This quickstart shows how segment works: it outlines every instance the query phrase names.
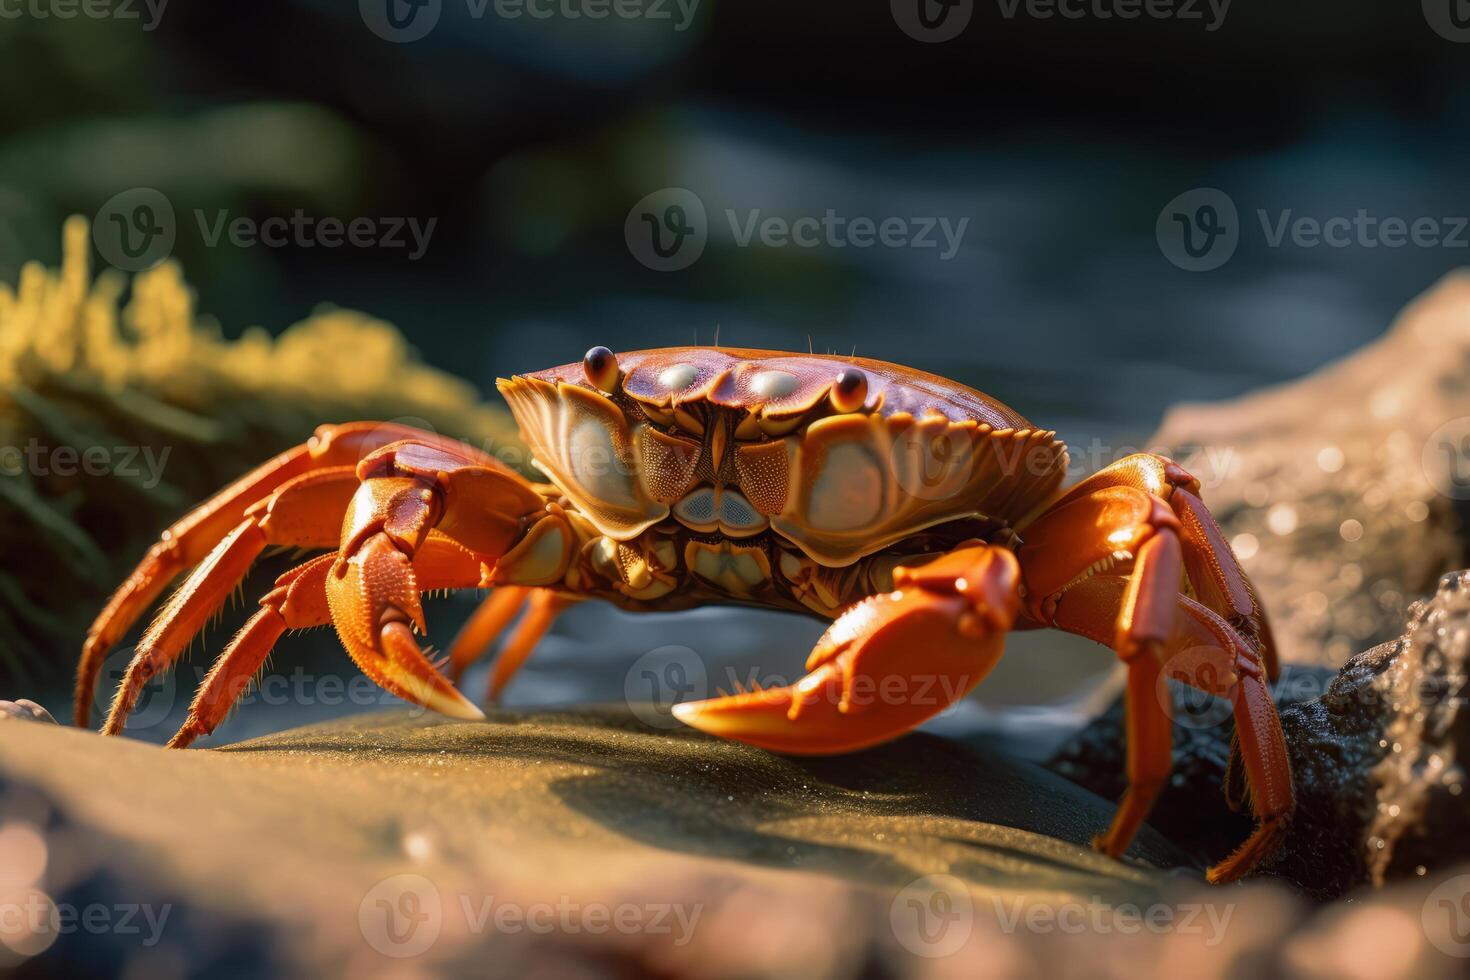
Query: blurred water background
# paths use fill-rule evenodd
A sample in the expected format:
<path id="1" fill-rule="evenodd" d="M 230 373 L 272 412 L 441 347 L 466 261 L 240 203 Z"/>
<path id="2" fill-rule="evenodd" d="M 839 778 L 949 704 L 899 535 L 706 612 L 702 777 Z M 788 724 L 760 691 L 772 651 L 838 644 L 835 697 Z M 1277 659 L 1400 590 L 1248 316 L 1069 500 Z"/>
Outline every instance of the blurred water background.
<path id="1" fill-rule="evenodd" d="M 1432 4 L 1333 3 L 1198 5 L 1196 17 L 1032 16 L 1025 7 L 980 3 L 957 39 L 927 44 L 905 31 L 902 4 L 665 3 L 639 18 L 570 16 L 586 4 L 545 4 L 546 18 L 455 0 L 432 0 L 413 16 L 434 21 L 417 41 L 385 22 L 381 4 L 303 1 L 132 8 L 137 18 L 25 16 L 0 20 L 0 279 L 13 282 L 24 259 L 55 257 L 66 214 L 96 215 L 137 187 L 159 190 L 175 214 L 172 254 L 229 337 L 255 324 L 275 333 L 324 302 L 363 310 L 395 323 L 429 362 L 463 376 L 492 398 L 495 377 L 573 360 L 594 343 L 624 349 L 693 343 L 845 351 L 912 364 L 982 388 L 1082 448 L 1095 439 L 1107 459 L 1141 443 L 1171 403 L 1227 397 L 1303 374 L 1378 335 L 1405 301 L 1469 258 L 1470 47 L 1436 30 Z M 703 610 L 654 623 L 581 607 L 570 614 L 512 691 L 512 705 L 619 698 L 630 661 L 661 644 L 688 643 L 713 662 L 755 657 L 774 671 L 792 671 L 821 625 L 787 617 Z M 207 234 L 218 219 L 258 221 L 295 215 L 434 223 L 420 257 L 409 247 L 242 246 Z M 1238 246 L 1219 267 L 1196 273 L 1170 262 L 1156 232 L 1172 201 L 1196 188 L 1219 188 L 1237 210 Z M 705 209 L 708 243 L 694 262 L 672 272 L 647 267 L 626 232 L 637 204 L 672 187 L 690 192 Z M 823 217 L 934 223 L 937 248 L 739 243 L 749 219 Z M 1280 220 L 1351 218 L 1434 220 L 1436 244 L 1270 242 Z M 999 700 L 1060 698 L 1085 657 L 1038 662 L 1063 640 L 1016 643 Z M 342 710 L 321 705 L 240 712 L 216 738 L 222 741 Z M 442 644 L 469 602 L 452 599 L 434 631 Z M 949 257 L 938 225 L 964 229 Z M 1084 655 L 1106 669 L 1105 650 Z"/>

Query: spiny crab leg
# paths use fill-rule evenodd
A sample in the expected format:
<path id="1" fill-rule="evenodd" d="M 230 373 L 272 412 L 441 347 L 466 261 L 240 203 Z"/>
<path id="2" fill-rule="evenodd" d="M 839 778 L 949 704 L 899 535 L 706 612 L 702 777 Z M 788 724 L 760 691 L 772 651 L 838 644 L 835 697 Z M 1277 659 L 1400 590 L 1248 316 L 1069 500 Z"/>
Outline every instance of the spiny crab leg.
<path id="1" fill-rule="evenodd" d="M 1211 883 L 1236 881 L 1276 849 L 1287 828 L 1287 819 L 1293 808 L 1293 786 L 1285 742 L 1261 663 L 1252 647 L 1219 614 L 1184 596 L 1177 596 L 1178 622 L 1162 654 L 1167 667 L 1178 659 L 1185 669 L 1168 670 L 1168 677 L 1232 701 L 1237 733 L 1231 769 L 1243 764 L 1248 790 L 1248 799 L 1257 822 L 1256 830 L 1235 852 L 1207 872 Z M 1107 644 L 1128 588 L 1126 578 L 1101 574 L 1067 591 L 1058 605 L 1053 626 Z M 1136 736 L 1131 726 L 1128 735 L 1131 748 Z M 1158 700 L 1165 694 L 1157 688 L 1151 695 Z"/>
<path id="2" fill-rule="evenodd" d="M 307 561 L 277 578 L 274 589 L 259 601 L 261 607 L 242 627 L 219 656 L 202 683 L 191 704 L 186 722 L 168 743 L 169 748 L 182 748 L 215 730 L 242 695 L 281 636 L 287 631 L 324 626 L 331 621 L 325 586 L 337 556 L 329 553 Z M 485 566 L 470 552 L 441 535 L 431 534 L 415 556 L 414 569 L 420 584 L 426 591 L 474 587 L 485 577 Z"/>
<path id="3" fill-rule="evenodd" d="M 431 445 L 456 445 L 454 441 L 398 424 L 373 422 L 320 426 L 310 440 L 276 456 L 215 494 L 168 529 L 108 601 L 88 631 L 77 673 L 73 716 L 78 727 L 88 727 L 97 676 L 108 653 L 178 575 L 202 561 L 231 530 L 239 526 L 251 506 L 266 499 L 290 481 L 309 472 L 327 467 L 354 466 L 372 450 L 410 437 Z"/>
<path id="4" fill-rule="evenodd" d="M 920 567 L 895 569 L 895 591 L 866 598 L 843 613 L 819 640 L 807 663 L 808 674 L 793 685 L 674 705 L 673 714 L 684 723 L 715 735 L 794 755 L 847 752 L 895 738 L 963 697 L 988 673 L 1000 656 L 1004 637 L 1018 613 L 1020 572 L 1015 556 L 1006 549 L 972 542 Z"/>
<path id="5" fill-rule="evenodd" d="M 146 683 L 160 672 L 167 670 L 241 582 L 256 558 L 269 545 L 286 545 L 304 548 L 330 547 L 334 542 L 346 504 L 359 483 L 351 467 L 336 467 L 309 472 L 286 483 L 267 500 L 251 508 L 241 522 L 209 553 L 165 606 L 141 638 L 112 703 L 102 731 L 107 735 L 119 734 Z"/>
<path id="6" fill-rule="evenodd" d="M 476 719 L 484 716 L 426 659 L 413 634 L 426 629 L 412 560 L 434 527 L 491 563 L 524 537 L 529 526 L 541 520 L 565 521 L 524 480 L 501 467 L 479 463 L 443 449 L 407 442 L 380 449 L 358 465 L 361 483 L 347 511 L 340 553 L 326 579 L 326 593 L 333 621 L 345 648 L 364 673 L 385 689 L 409 701 L 455 717 Z"/>

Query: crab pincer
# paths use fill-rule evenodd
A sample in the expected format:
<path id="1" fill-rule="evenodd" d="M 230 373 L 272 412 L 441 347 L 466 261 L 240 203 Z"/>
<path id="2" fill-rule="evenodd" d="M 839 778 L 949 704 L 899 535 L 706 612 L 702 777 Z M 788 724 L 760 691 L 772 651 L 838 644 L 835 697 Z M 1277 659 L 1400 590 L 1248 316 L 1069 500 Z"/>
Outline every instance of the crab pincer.
<path id="1" fill-rule="evenodd" d="M 959 700 L 979 683 L 1000 658 L 1005 636 L 1019 612 L 1019 566 L 1012 552 L 977 543 L 949 553 L 925 565 L 895 569 L 895 591 L 873 595 L 849 607 L 820 638 L 806 664 L 808 673 L 794 684 L 673 706 L 674 717 L 696 729 L 767 749 L 794 754 L 828 754 L 854 750 L 895 738 Z"/>

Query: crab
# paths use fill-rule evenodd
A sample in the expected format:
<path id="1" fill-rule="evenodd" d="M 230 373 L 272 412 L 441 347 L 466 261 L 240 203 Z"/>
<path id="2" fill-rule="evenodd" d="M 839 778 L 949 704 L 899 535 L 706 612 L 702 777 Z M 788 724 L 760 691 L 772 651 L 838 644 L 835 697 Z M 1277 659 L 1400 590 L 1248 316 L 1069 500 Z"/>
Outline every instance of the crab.
<path id="1" fill-rule="evenodd" d="M 1153 454 L 1130 455 L 1064 489 L 1068 457 L 1063 442 L 988 395 L 932 374 L 867 358 L 694 347 L 615 354 L 596 346 L 579 362 L 498 381 L 545 483 L 533 483 L 479 448 L 390 422 L 328 425 L 221 491 L 169 528 L 108 602 L 87 635 L 76 680 L 76 723 L 85 727 L 103 658 L 178 575 L 193 570 L 143 633 L 111 704 L 103 732 L 119 734 L 147 681 L 172 666 L 268 546 L 329 550 L 284 573 L 212 665 L 170 747 L 181 747 L 216 729 L 286 631 L 332 624 L 357 667 L 389 693 L 458 719 L 485 717 L 454 682 L 524 610 L 491 672 L 490 701 L 495 701 L 563 608 L 596 597 L 630 610 L 668 610 L 730 602 L 802 612 L 831 621 L 796 683 L 676 704 L 673 715 L 694 729 L 786 754 L 848 752 L 898 737 L 968 694 L 997 662 L 1009 630 L 1052 627 L 1110 646 L 1126 668 L 1127 790 L 1096 848 L 1122 856 L 1151 809 L 1172 766 L 1171 676 L 1231 701 L 1237 728 L 1226 801 L 1252 807 L 1256 827 L 1245 842 L 1207 873 L 1215 883 L 1238 879 L 1274 851 L 1295 803 L 1287 752 L 1268 684 L 1280 671 L 1267 620 L 1250 582 L 1201 498 L 1199 482 L 1174 461 Z M 437 666 L 416 640 L 426 630 L 421 595 L 449 589 L 491 589 Z"/>

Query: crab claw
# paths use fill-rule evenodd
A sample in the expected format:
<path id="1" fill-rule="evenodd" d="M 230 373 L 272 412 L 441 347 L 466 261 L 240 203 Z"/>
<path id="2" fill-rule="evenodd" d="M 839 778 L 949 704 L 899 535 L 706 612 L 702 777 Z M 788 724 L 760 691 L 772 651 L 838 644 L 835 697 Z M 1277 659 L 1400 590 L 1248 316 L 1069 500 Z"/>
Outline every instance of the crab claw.
<path id="1" fill-rule="evenodd" d="M 351 556 L 337 561 L 327 579 L 326 592 L 333 619 L 343 645 L 361 670 L 375 682 L 395 696 L 449 716 L 469 720 L 482 720 L 485 714 L 464 696 L 426 659 L 413 634 L 424 630 L 423 614 L 411 560 L 387 533 L 379 532 L 365 538 Z"/>
<path id="2" fill-rule="evenodd" d="M 984 545 L 967 545 L 919 568 L 897 568 L 894 592 L 871 596 L 844 611 L 819 640 L 807 662 L 808 673 L 794 684 L 673 706 L 678 720 L 708 733 L 779 752 L 798 754 L 828 754 L 854 750 L 895 738 L 962 698 L 989 672 L 1001 654 L 1004 638 L 1019 611 L 1019 568 L 1012 552 Z"/>

